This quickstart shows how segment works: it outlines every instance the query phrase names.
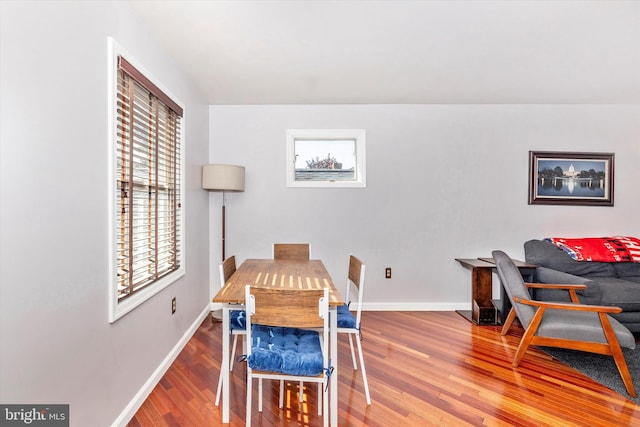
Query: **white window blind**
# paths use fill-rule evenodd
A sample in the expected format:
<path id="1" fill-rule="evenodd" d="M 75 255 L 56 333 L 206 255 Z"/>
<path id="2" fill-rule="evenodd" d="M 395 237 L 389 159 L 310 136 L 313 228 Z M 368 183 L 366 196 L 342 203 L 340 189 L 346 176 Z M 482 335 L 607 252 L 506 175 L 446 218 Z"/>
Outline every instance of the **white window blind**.
<path id="1" fill-rule="evenodd" d="M 142 289 L 151 285 L 180 268 L 182 229 L 181 188 L 181 123 L 183 109 L 120 55 L 118 56 L 116 118 L 115 205 L 117 302 L 121 302 Z"/>

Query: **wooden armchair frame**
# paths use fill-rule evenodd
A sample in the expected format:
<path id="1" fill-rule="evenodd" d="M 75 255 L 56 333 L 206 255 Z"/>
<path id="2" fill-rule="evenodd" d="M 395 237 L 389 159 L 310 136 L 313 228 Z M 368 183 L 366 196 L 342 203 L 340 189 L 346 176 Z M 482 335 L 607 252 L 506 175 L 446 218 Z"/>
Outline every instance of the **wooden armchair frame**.
<path id="1" fill-rule="evenodd" d="M 580 304 L 576 291 L 582 289 L 586 289 L 586 285 L 559 284 L 521 283 L 528 289 L 534 288 L 563 289 L 568 291 L 572 302 L 568 303 L 538 301 L 516 296 L 512 298 L 514 305 L 511 309 L 505 321 L 501 334 L 503 336 L 507 334 L 517 315 L 515 304 L 533 307 L 535 311 L 528 325 L 520 319 L 525 329 L 512 363 L 513 368 L 518 366 L 530 345 L 545 346 L 570 349 L 612 356 L 628 393 L 633 397 L 637 396 L 629 370 L 617 336 L 611 323 L 611 318 L 607 315 L 622 312 L 621 307 Z M 596 313 L 602 328 L 606 343 L 573 339 L 537 335 L 548 309 L 557 310 L 576 311 L 586 313 Z M 500 269 L 508 266 L 502 266 L 498 263 L 498 274 L 505 287 L 512 285 L 505 283 L 504 273 Z M 506 254 L 494 250 L 494 259 Z M 511 278 L 517 275 L 521 279 L 514 264 Z M 632 334 L 626 330 L 629 335 Z"/>

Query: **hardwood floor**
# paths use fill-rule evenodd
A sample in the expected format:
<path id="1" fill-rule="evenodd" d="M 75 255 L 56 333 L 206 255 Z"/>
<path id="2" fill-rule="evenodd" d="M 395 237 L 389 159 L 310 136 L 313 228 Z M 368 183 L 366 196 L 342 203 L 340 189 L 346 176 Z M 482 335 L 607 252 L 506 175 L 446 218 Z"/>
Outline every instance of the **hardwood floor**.
<path id="1" fill-rule="evenodd" d="M 363 312 L 363 344 L 372 405 L 366 406 L 360 371 L 353 371 L 347 338 L 340 336 L 339 355 L 339 426 L 346 426 L 562 426 L 640 426 L 640 406 L 559 362 L 537 349 L 527 353 L 520 367 L 513 369 L 511 363 L 521 332 L 517 330 L 504 337 L 500 337 L 500 327 L 474 326 L 455 312 Z M 214 405 L 221 355 L 221 325 L 207 318 L 130 422 L 128 426 L 209 426 L 221 424 L 221 409 Z M 315 385 L 305 386 L 304 402 L 299 404 L 296 385 L 287 386 L 285 408 L 278 409 L 278 384 L 265 382 L 263 413 L 257 412 L 257 387 L 254 387 L 254 426 L 323 425 L 317 413 L 317 395 Z M 243 363 L 236 363 L 231 378 L 231 426 L 244 426 L 245 392 Z"/>

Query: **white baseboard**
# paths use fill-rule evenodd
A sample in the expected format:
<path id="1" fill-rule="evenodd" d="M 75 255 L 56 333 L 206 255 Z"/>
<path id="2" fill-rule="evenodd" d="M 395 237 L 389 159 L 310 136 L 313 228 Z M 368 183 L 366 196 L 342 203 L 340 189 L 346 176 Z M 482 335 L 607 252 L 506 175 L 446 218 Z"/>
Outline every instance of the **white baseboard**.
<path id="1" fill-rule="evenodd" d="M 141 406 L 164 375 L 202 323 L 205 318 L 210 312 L 210 307 L 206 305 L 202 312 L 156 369 L 140 390 L 136 394 L 112 425 L 112 427 L 124 427 L 130 421 Z"/>

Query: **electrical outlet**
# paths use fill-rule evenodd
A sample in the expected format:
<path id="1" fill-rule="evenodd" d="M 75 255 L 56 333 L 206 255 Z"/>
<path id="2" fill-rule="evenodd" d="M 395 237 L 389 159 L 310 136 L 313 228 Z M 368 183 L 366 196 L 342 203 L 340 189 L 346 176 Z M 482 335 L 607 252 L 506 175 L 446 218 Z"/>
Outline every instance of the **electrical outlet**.
<path id="1" fill-rule="evenodd" d="M 390 279 L 392 276 L 391 272 L 391 268 L 389 267 L 385 269 L 385 278 Z"/>
<path id="2" fill-rule="evenodd" d="M 176 305 L 177 305 L 176 301 L 176 297 L 175 296 L 172 300 L 171 313 L 174 314 L 175 314 L 176 310 Z"/>

